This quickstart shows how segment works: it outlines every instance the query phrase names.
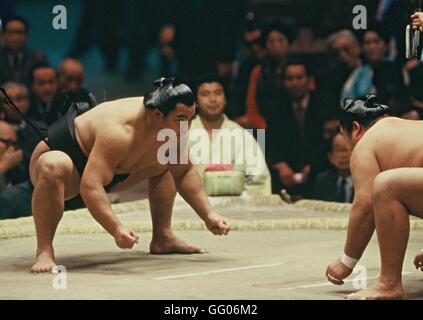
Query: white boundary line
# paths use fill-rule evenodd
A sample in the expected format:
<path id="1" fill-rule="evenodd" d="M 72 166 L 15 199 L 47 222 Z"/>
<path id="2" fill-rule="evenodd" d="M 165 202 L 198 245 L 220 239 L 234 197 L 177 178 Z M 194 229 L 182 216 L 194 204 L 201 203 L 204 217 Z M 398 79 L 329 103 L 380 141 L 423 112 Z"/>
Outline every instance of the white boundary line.
<path id="1" fill-rule="evenodd" d="M 246 270 L 252 269 L 265 268 L 278 266 L 286 264 L 285 262 L 280 262 L 282 263 L 277 263 L 261 265 L 255 265 L 239 267 L 222 269 L 212 270 L 203 272 L 183 274 L 170 276 L 156 277 L 152 279 L 154 280 L 164 280 L 175 279 L 193 277 L 211 274 L 230 272 Z"/>

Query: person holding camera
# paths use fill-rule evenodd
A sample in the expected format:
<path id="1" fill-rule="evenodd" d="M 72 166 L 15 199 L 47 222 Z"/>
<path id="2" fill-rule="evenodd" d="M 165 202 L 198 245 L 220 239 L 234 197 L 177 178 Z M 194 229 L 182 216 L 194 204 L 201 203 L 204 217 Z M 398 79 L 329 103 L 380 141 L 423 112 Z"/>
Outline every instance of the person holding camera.
<path id="1" fill-rule="evenodd" d="M 423 31 L 423 12 L 416 12 L 411 16 L 412 20 L 412 27 L 417 30 L 418 28 L 422 33 Z"/>

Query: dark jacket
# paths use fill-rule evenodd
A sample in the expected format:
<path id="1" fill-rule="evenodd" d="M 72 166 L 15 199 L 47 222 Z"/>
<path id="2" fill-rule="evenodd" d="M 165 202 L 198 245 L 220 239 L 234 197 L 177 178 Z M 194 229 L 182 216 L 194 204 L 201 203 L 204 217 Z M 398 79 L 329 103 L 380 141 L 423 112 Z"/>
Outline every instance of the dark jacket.
<path id="1" fill-rule="evenodd" d="M 26 116 L 32 119 L 34 119 L 42 123 L 43 128 L 45 129 L 47 128 L 58 119 L 61 117 L 61 112 L 60 107 L 54 104 L 55 98 L 53 98 L 53 101 L 49 107 L 45 106 L 38 98 L 31 94 L 30 100 L 31 98 L 31 104 Z"/>
<path id="2" fill-rule="evenodd" d="M 272 192 L 279 192 L 284 187 L 281 183 L 277 170 L 273 169 L 273 165 L 279 162 L 285 162 L 296 172 L 300 172 L 305 165 L 311 165 L 316 162 L 313 158 L 314 150 L 323 144 L 322 132 L 324 117 L 326 112 L 331 112 L 330 109 L 335 107 L 334 101 L 315 92 L 311 92 L 307 109 L 305 115 L 303 134 L 301 134 L 300 127 L 296 119 L 292 105 L 292 101 L 285 93 L 281 93 L 280 99 L 273 101 L 273 106 L 270 110 L 266 110 L 265 118 L 267 123 L 266 136 L 266 146 L 265 150 L 266 160 L 272 176 Z M 296 189 L 287 188 L 291 193 L 300 194 L 306 197 L 310 195 L 315 175 L 313 166 L 311 169 L 308 182 L 304 185 Z"/>
<path id="3" fill-rule="evenodd" d="M 270 165 L 283 161 L 287 163 L 295 170 L 301 170 L 303 166 L 310 163 L 311 150 L 322 143 L 322 130 L 325 111 L 333 104 L 323 96 L 315 92 L 311 92 L 308 106 L 305 114 L 304 133 L 303 139 L 301 137 L 300 128 L 295 116 L 291 99 L 285 94 L 281 96 L 277 107 L 267 113 L 265 118 L 267 123 L 266 138 L 266 159 Z"/>
<path id="4" fill-rule="evenodd" d="M 47 62 L 47 58 L 45 54 L 40 51 L 24 47 L 21 52 L 22 56 L 19 63 L 19 69 L 15 72 L 10 64 L 8 52 L 6 48 L 3 45 L 0 49 L 0 84 L 10 81 L 16 81 L 21 82 L 28 85 L 29 79 L 29 74 L 33 66 L 39 63 L 43 63 Z"/>
<path id="5" fill-rule="evenodd" d="M 313 193 L 313 199 L 325 201 L 340 202 L 345 202 L 345 200 L 340 198 L 340 193 L 338 185 L 338 181 L 339 175 L 335 168 L 322 173 L 317 176 L 314 186 Z M 354 190 L 352 190 L 352 196 L 349 202 L 352 202 L 354 194 Z"/>

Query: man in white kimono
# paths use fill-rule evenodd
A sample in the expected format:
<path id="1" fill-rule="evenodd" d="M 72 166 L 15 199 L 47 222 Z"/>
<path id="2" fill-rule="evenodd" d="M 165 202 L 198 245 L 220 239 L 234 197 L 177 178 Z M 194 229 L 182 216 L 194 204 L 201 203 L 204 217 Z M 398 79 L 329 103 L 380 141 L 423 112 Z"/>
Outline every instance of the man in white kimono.
<path id="1" fill-rule="evenodd" d="M 264 130 L 258 132 L 258 143 L 251 134 L 236 123 L 228 119 L 224 112 L 227 103 L 224 83 L 219 78 L 213 75 L 203 75 L 198 79 L 194 90 L 196 95 L 199 114 L 192 122 L 189 134 L 190 158 L 202 178 L 206 171 L 235 171 L 242 172 L 244 179 L 245 190 L 248 195 L 271 195 L 271 181 L 269 171 L 266 164 L 261 145 L 264 149 Z"/>

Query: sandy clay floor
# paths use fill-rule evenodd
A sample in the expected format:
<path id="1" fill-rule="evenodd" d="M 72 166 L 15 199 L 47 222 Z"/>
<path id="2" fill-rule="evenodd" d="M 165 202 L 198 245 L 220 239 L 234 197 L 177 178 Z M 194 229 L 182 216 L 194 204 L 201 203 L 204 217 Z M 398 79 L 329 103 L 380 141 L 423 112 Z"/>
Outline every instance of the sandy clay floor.
<path id="1" fill-rule="evenodd" d="M 55 274 L 30 274 L 29 269 L 34 260 L 35 236 L 17 237 L 0 240 L 0 299 L 289 299 L 344 299 L 345 295 L 355 291 L 354 287 L 357 283 L 356 273 L 349 277 L 343 286 L 335 286 L 326 281 L 324 275 L 327 264 L 341 254 L 345 237 L 345 230 L 262 228 L 256 224 L 256 228 L 236 228 L 226 237 L 215 237 L 206 230 L 176 230 L 178 236 L 207 250 L 207 253 L 194 255 L 152 255 L 147 252 L 152 231 L 141 231 L 140 243 L 132 250 L 121 250 L 116 247 L 112 238 L 105 233 L 85 234 L 73 234 L 59 233 L 55 240 L 57 263 L 66 267 L 66 278 L 61 274 L 60 282 Z M 245 221 L 280 219 L 333 215 L 328 213 L 321 213 L 275 206 L 258 208 L 232 206 L 225 211 L 223 206 L 218 210 L 233 220 L 241 221 L 244 216 Z M 406 291 L 406 299 L 423 299 L 423 273 L 414 269 L 412 263 L 414 256 L 423 246 L 423 230 L 412 230 L 403 271 L 404 286 Z M 379 272 L 379 253 L 375 236 L 359 264 L 365 267 L 360 269 L 368 285 L 374 283 Z M 120 215 L 124 221 L 140 220 L 149 221 L 148 212 L 141 211 Z M 190 211 L 182 208 L 175 210 L 175 219 L 189 219 L 197 223 L 199 219 Z M 57 289 L 65 281 L 66 289 Z M 93 222 L 88 215 L 87 221 Z"/>

